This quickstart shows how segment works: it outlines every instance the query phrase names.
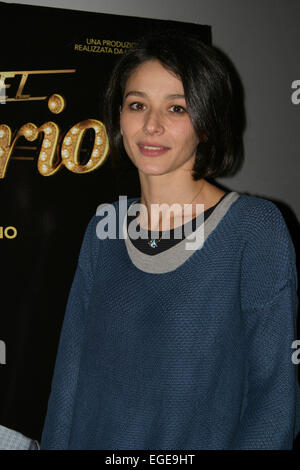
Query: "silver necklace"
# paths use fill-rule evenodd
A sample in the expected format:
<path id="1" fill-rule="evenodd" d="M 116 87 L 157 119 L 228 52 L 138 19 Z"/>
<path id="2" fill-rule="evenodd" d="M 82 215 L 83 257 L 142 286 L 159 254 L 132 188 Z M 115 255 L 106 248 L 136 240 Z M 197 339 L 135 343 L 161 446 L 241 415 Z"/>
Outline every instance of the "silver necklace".
<path id="1" fill-rule="evenodd" d="M 161 237 L 158 239 L 151 239 L 147 241 L 149 247 L 153 248 L 157 248 L 158 247 L 158 243 L 161 241 L 162 237 L 162 234 Z M 197 193 L 189 204 L 191 204 L 199 194 L 203 188 L 203 184 L 199 192 L 197 192 Z"/>

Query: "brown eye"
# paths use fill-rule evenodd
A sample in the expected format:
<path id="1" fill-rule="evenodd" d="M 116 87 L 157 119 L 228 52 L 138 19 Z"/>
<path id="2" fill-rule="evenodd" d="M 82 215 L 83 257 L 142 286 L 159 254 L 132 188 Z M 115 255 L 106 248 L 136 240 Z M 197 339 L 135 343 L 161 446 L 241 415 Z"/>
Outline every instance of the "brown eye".
<path id="1" fill-rule="evenodd" d="M 184 107 L 179 105 L 172 105 L 170 108 L 171 111 L 175 113 L 185 113 L 186 111 Z"/>
<path id="2" fill-rule="evenodd" d="M 138 102 L 134 102 L 129 105 L 130 109 L 136 111 L 140 111 L 144 109 L 145 107 L 142 103 Z"/>

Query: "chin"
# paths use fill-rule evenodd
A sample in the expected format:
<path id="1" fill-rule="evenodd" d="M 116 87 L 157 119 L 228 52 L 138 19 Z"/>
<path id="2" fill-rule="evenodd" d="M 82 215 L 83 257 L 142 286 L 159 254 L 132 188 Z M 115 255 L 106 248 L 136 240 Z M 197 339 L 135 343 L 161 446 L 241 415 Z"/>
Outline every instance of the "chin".
<path id="1" fill-rule="evenodd" d="M 138 170 L 145 174 L 150 175 L 157 175 L 157 176 L 166 174 L 170 172 L 171 171 L 162 168 L 156 167 L 145 167 L 141 165 L 141 166 L 138 167 Z"/>

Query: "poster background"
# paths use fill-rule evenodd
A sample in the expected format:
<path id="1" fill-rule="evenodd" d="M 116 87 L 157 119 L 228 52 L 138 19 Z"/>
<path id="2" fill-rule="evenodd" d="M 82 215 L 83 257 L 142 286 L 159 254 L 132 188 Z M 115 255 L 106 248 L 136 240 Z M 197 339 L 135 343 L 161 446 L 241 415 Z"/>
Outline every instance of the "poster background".
<path id="1" fill-rule="evenodd" d="M 112 167 L 110 159 L 94 172 L 78 175 L 63 167 L 53 176 L 42 176 L 37 169 L 37 159 L 43 139 L 31 143 L 22 138 L 16 143 L 5 177 L 0 180 L 0 227 L 14 226 L 19 234 L 15 239 L 0 239 L 1 267 L 1 296 L 0 339 L 6 343 L 6 364 L 0 365 L 0 423 L 33 438 L 40 440 L 62 321 L 84 231 L 99 204 L 116 200 L 120 194 L 130 197 L 139 195 L 139 185 L 136 168 L 127 171 Z M 91 52 L 75 49 L 75 44 L 86 45 L 89 38 L 125 41 L 131 41 L 148 31 L 169 26 L 174 23 L 164 21 L 16 5 L 0 3 L 1 24 L 6 26 L 7 35 L 2 34 L 0 41 L 1 50 L 6 52 L 1 57 L 0 71 L 15 71 L 77 69 L 73 74 L 33 75 L 28 77 L 23 93 L 38 96 L 61 94 L 66 98 L 66 109 L 60 114 L 51 114 L 46 101 L 11 101 L 0 105 L 0 123 L 8 125 L 15 133 L 24 123 L 31 122 L 39 126 L 48 121 L 54 121 L 61 129 L 61 139 L 76 122 L 88 119 L 101 119 L 101 99 L 113 65 L 119 56 L 109 53 Z M 176 28 L 196 32 L 203 41 L 210 42 L 210 27 L 177 22 Z M 6 79 L 11 86 L 7 91 L 8 98 L 15 96 L 21 76 Z M 81 148 L 92 149 L 93 133 L 87 132 Z"/>
<path id="2" fill-rule="evenodd" d="M 106 13 L 172 20 L 211 25 L 213 44 L 222 49 L 234 64 L 241 78 L 245 94 L 245 104 L 247 115 L 247 124 L 244 136 L 245 158 L 244 165 L 234 177 L 217 179 L 235 190 L 242 191 L 283 202 L 292 210 L 299 221 L 300 217 L 299 179 L 300 169 L 299 151 L 300 147 L 300 103 L 294 104 L 291 99 L 293 91 L 291 87 L 293 80 L 300 80 L 299 63 L 299 40 L 300 6 L 299 0 L 251 0 L 163 0 L 125 0 L 20 0 L 19 3 L 60 7 Z"/>

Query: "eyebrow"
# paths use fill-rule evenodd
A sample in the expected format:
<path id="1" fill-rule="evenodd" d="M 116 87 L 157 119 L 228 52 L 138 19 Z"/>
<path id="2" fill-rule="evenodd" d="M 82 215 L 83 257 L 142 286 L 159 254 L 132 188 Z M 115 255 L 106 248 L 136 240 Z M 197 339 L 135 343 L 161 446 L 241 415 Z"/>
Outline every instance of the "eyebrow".
<path id="1" fill-rule="evenodd" d="M 139 96 L 145 98 L 147 97 L 147 94 L 143 92 L 139 91 L 132 90 L 125 94 L 124 99 L 125 99 L 129 96 Z M 166 99 L 185 99 L 185 95 L 179 94 L 170 94 L 166 96 Z"/>

